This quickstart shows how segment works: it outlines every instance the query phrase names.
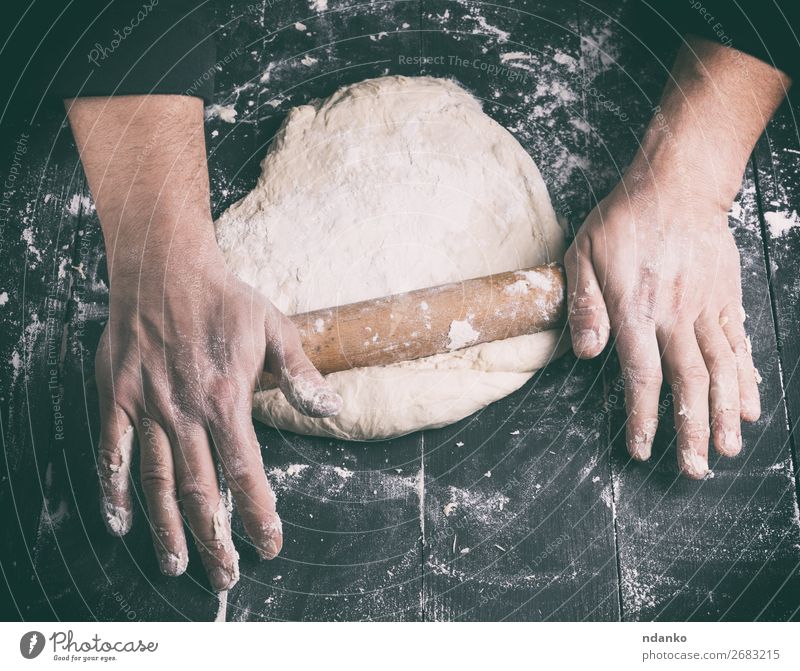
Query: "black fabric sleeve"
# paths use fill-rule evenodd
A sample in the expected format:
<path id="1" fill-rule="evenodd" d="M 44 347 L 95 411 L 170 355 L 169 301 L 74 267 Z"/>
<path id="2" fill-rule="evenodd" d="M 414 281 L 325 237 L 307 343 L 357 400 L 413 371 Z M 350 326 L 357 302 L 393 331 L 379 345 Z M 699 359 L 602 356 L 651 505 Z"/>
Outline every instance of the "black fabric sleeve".
<path id="1" fill-rule="evenodd" d="M 786 73 L 796 82 L 800 79 L 800 0 L 677 0 L 633 0 L 631 10 L 631 28 L 645 44 L 651 43 L 662 47 L 671 40 L 677 44 L 683 36 L 696 35 L 752 55 Z"/>
<path id="2" fill-rule="evenodd" d="M 32 104 L 51 98 L 140 94 L 176 94 L 196 96 L 208 101 L 212 98 L 216 56 L 212 28 L 204 2 L 183 0 L 73 0 L 69 3 L 50 0 L 30 0 L 13 4 L 3 12 L 9 14 L 2 36 L 5 43 L 0 56 L 5 81 L 3 87 L 8 95 Z"/>

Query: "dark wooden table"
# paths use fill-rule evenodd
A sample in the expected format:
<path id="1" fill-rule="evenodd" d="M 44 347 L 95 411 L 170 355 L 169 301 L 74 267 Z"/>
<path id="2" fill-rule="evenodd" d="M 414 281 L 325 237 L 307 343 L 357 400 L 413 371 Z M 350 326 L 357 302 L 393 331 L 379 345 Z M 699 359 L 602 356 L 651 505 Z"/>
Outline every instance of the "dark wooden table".
<path id="1" fill-rule="evenodd" d="M 735 460 L 712 459 L 713 477 L 697 484 L 677 476 L 669 395 L 664 397 L 662 426 L 649 464 L 633 464 L 625 454 L 621 382 L 612 352 L 586 363 L 565 355 L 514 395 L 453 426 L 382 443 L 361 444 L 302 437 L 257 427 L 270 480 L 278 493 L 287 543 L 279 559 L 261 563 L 236 522 L 242 576 L 222 612 L 193 555 L 187 575 L 171 580 L 158 575 L 139 499 L 134 529 L 123 541 L 104 534 L 98 510 L 94 454 L 99 431 L 92 357 L 107 314 L 108 290 L 98 221 L 63 114 L 43 115 L 23 137 L 4 137 L 3 177 L 9 176 L 20 141 L 24 144 L 3 225 L 0 302 L 2 381 L 2 575 L 12 594 L 0 601 L 6 619 L 210 620 L 220 613 L 233 620 L 800 620 L 800 517 L 798 513 L 797 448 L 792 432 L 800 412 L 798 373 L 800 309 L 800 181 L 796 108 L 786 102 L 756 149 L 729 220 L 742 254 L 747 324 L 762 377 L 763 418 L 744 428 L 745 451 Z M 264 0 L 254 3 L 215 2 L 218 46 L 217 103 L 236 108 L 236 124 L 209 118 L 207 135 L 215 214 L 252 189 L 264 153 L 287 110 L 353 81 L 391 73 L 454 77 L 483 101 L 485 111 L 507 127 L 536 159 L 558 209 L 574 227 L 616 181 L 635 150 L 637 137 L 657 102 L 672 54 L 649 52 L 618 23 L 624 8 L 614 1 L 513 2 L 509 5 L 438 0 L 367 3 L 333 0 L 322 14 L 300 0 Z M 438 57 L 422 65 L 412 63 L 415 56 Z"/>

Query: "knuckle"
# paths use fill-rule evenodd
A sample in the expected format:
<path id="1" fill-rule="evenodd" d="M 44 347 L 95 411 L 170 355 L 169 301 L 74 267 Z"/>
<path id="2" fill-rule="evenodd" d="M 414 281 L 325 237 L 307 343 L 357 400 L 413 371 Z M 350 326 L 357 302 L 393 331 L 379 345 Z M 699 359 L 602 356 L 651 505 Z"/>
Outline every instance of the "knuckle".
<path id="1" fill-rule="evenodd" d="M 209 403 L 216 406 L 223 406 L 230 401 L 234 385 L 233 381 L 221 376 L 214 375 L 209 377 L 204 381 L 203 386 L 206 398 Z"/>
<path id="2" fill-rule="evenodd" d="M 685 440 L 693 444 L 708 441 L 710 434 L 709 426 L 707 424 L 689 420 L 685 420 L 681 429 L 681 432 Z"/>
<path id="3" fill-rule="evenodd" d="M 721 378 L 726 379 L 731 378 L 735 379 L 736 375 L 736 359 L 732 352 L 717 352 L 714 355 L 711 365 L 710 374 L 712 378 Z"/>
<path id="4" fill-rule="evenodd" d="M 98 473 L 101 478 L 109 483 L 118 481 L 121 468 L 121 460 L 120 456 L 107 446 L 101 446 L 98 455 Z"/>
<path id="5" fill-rule="evenodd" d="M 180 484 L 178 492 L 181 501 L 188 511 L 198 514 L 204 514 L 210 512 L 215 494 L 215 489 L 196 482 L 188 482 Z"/>
<path id="6" fill-rule="evenodd" d="M 696 364 L 691 364 L 679 369 L 673 384 L 679 391 L 686 387 L 693 388 L 708 386 L 709 382 L 709 374 L 707 369 L 704 365 Z"/>
<path id="7" fill-rule="evenodd" d="M 594 321 L 595 318 L 599 316 L 599 305 L 595 303 L 590 296 L 580 295 L 576 295 L 573 299 L 573 303 L 569 315 L 570 321 L 575 322 L 581 322 L 581 323 Z"/>
<path id="8" fill-rule="evenodd" d="M 170 491 L 174 489 L 174 480 L 171 473 L 165 468 L 154 466 L 143 466 L 141 470 L 141 483 L 144 488 L 156 491 Z"/>
<path id="9" fill-rule="evenodd" d="M 217 378 L 210 381 L 206 387 L 205 407 L 208 419 L 212 426 L 222 428 L 226 431 L 230 430 L 231 425 L 238 424 L 237 418 L 243 416 L 249 416 L 249 408 L 250 396 L 239 383 L 231 379 L 221 379 Z"/>
<path id="10" fill-rule="evenodd" d="M 632 366 L 624 368 L 623 375 L 626 385 L 651 388 L 652 387 L 661 387 L 663 380 L 663 374 L 661 368 L 657 366 L 643 365 L 645 366 Z"/>
<path id="11" fill-rule="evenodd" d="M 227 480 L 231 486 L 237 490 L 245 492 L 250 492 L 260 486 L 263 486 L 263 480 L 259 478 L 250 470 L 241 466 L 234 466 L 226 469 L 227 473 Z"/>

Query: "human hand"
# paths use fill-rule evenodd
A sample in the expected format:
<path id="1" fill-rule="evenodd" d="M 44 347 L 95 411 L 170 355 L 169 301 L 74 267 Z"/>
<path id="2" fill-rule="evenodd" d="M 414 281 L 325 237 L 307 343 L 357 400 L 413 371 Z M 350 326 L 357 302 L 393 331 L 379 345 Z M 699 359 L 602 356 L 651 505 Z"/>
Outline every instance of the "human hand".
<path id="1" fill-rule="evenodd" d="M 250 416 L 252 394 L 265 366 L 275 377 L 290 403 L 305 415 L 326 416 L 338 413 L 341 401 L 305 356 L 295 326 L 260 294 L 234 277 L 226 268 L 213 235 L 201 100 L 190 96 L 144 95 L 72 99 L 65 103 L 104 234 L 111 290 L 109 318 L 96 355 L 96 376 L 100 400 L 101 428 L 98 462 L 104 519 L 110 532 L 122 537 L 131 527 L 132 511 L 130 473 L 134 444 L 139 444 L 141 476 L 159 566 L 166 575 L 179 575 L 187 568 L 188 556 L 180 510 L 182 506 L 212 586 L 219 591 L 231 587 L 238 580 L 238 557 L 232 541 L 228 503 L 222 498 L 216 474 L 215 456 L 236 502 L 246 530 L 261 558 L 276 557 L 282 546 L 281 522 L 266 478 Z"/>
<path id="2" fill-rule="evenodd" d="M 168 265 L 152 262 L 142 274 L 138 260 L 132 272 L 118 259 L 111 290 L 110 315 L 95 358 L 101 415 L 98 467 L 101 485 L 103 517 L 110 532 L 121 537 L 130 529 L 132 514 L 130 467 L 134 442 L 139 445 L 141 477 L 155 549 L 162 573 L 173 576 L 183 573 L 189 560 L 180 509 L 184 512 L 213 589 L 229 589 L 238 579 L 238 556 L 231 538 L 229 505 L 221 495 L 215 465 L 216 457 L 251 541 L 262 559 L 273 559 L 282 547 L 282 532 L 274 495 L 267 481 L 250 415 L 252 395 L 265 364 L 292 404 L 302 413 L 317 417 L 337 414 L 342 403 L 303 353 L 297 329 L 271 302 L 227 271 L 215 246 L 207 245 L 205 249 L 181 250 Z"/>
<path id="3" fill-rule="evenodd" d="M 599 355 L 612 332 L 622 368 L 627 414 L 627 448 L 632 457 L 643 461 L 649 458 L 657 422 L 662 373 L 672 387 L 678 440 L 678 461 L 681 472 L 692 478 L 701 478 L 708 472 L 708 436 L 712 432 L 715 447 L 721 455 L 732 456 L 741 450 L 740 419 L 753 422 L 761 415 L 757 379 L 744 326 L 739 256 L 727 223 L 727 213 L 741 184 L 742 173 L 754 145 L 792 82 L 784 73 L 751 56 L 701 38 L 688 37 L 679 52 L 658 107 L 621 182 L 589 215 L 566 254 L 570 329 L 575 353 L 584 359 Z"/>
<path id="4" fill-rule="evenodd" d="M 708 471 L 709 423 L 716 451 L 725 456 L 735 456 L 742 449 L 740 420 L 755 421 L 760 413 L 757 377 L 744 329 L 739 254 L 727 224 L 727 214 L 710 200 L 686 201 L 687 192 L 665 176 L 657 175 L 651 179 L 631 180 L 619 186 L 591 212 L 566 254 L 570 327 L 575 353 L 582 358 L 596 357 L 608 342 L 609 330 L 614 334 L 625 386 L 625 399 L 628 417 L 626 442 L 630 455 L 637 460 L 648 460 L 658 420 L 659 400 L 663 374 L 673 391 L 679 470 L 689 478 L 702 478 Z"/>

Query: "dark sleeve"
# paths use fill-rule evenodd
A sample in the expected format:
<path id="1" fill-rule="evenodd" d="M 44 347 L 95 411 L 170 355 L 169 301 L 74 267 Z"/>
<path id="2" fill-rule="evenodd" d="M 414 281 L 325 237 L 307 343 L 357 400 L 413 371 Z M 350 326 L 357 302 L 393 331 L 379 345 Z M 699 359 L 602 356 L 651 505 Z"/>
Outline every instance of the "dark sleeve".
<path id="1" fill-rule="evenodd" d="M 680 0 L 633 0 L 631 18 L 632 29 L 644 43 L 652 42 L 662 46 L 671 39 L 676 43 L 685 35 L 696 35 L 752 55 L 783 71 L 796 81 L 800 76 L 800 0 Z"/>
<path id="2" fill-rule="evenodd" d="M 10 3 L 10 14 L 4 30 L 6 43 L 3 71 L 8 74 L 5 86 L 14 97 L 27 99 L 33 103 L 50 98 L 139 94 L 178 94 L 196 96 L 208 101 L 212 98 L 216 55 L 211 25 L 202 2 L 183 0 L 76 0 L 66 3 L 49 0 Z"/>

